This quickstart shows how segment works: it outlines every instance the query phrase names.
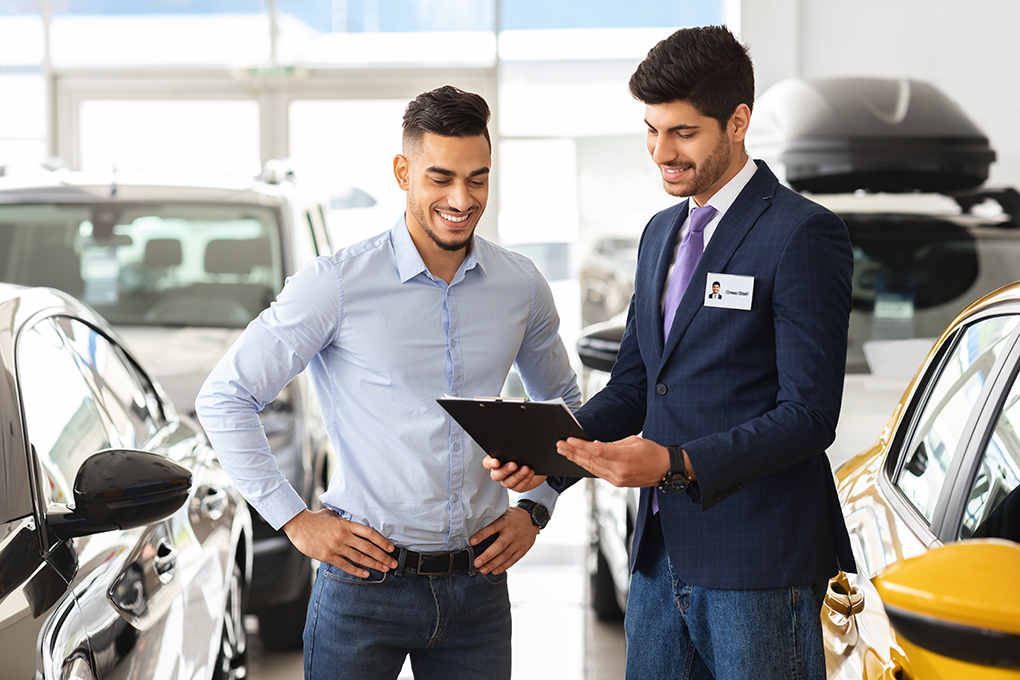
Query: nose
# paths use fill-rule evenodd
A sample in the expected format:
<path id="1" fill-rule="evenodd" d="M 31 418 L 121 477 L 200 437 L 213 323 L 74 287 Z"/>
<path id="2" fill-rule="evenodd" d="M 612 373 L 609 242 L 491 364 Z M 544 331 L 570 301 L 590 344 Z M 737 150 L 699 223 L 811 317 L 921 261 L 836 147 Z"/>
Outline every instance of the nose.
<path id="1" fill-rule="evenodd" d="M 461 182 L 454 182 L 451 187 L 451 190 L 447 198 L 449 204 L 452 209 L 459 211 L 465 211 L 471 208 L 473 201 L 465 183 Z"/>
<path id="2" fill-rule="evenodd" d="M 654 162 L 658 165 L 667 165 L 676 159 L 676 152 L 669 140 L 669 135 L 658 134 L 660 135 L 649 135 L 647 142 L 649 151 Z"/>

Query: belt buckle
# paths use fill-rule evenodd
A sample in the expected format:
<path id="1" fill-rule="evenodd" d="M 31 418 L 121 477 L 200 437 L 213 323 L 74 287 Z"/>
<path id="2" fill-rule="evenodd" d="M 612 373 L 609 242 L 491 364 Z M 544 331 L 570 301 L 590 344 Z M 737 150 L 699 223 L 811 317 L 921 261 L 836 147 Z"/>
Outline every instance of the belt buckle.
<path id="1" fill-rule="evenodd" d="M 454 559 L 456 553 L 436 552 L 431 553 L 419 553 L 418 563 L 416 571 L 420 575 L 441 575 L 451 573 L 453 569 Z M 439 558 L 444 557 L 448 558 L 448 564 L 445 570 L 437 570 L 423 571 L 423 563 L 425 558 Z"/>

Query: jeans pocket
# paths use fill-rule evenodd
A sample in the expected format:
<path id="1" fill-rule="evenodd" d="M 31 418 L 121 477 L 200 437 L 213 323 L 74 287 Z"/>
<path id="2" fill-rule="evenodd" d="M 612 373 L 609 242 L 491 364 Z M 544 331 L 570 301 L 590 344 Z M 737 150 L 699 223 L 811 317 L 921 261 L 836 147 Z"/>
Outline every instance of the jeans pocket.
<path id="1" fill-rule="evenodd" d="M 505 571 L 500 574 L 484 574 L 478 571 L 477 576 L 481 577 L 484 582 L 490 587 L 495 588 L 504 587 L 507 582 L 508 572 Z"/>
<path id="2" fill-rule="evenodd" d="M 388 572 L 384 573 L 370 568 L 366 568 L 369 572 L 369 576 L 364 578 L 350 574 L 330 564 L 324 564 L 325 569 L 323 573 L 326 578 L 334 582 L 360 586 L 369 586 L 382 585 L 388 581 L 392 572 Z"/>

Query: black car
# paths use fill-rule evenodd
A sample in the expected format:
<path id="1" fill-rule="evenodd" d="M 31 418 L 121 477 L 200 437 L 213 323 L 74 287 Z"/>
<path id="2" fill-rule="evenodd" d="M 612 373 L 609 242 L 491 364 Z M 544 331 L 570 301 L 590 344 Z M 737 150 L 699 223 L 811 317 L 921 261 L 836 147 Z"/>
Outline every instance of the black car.
<path id="1" fill-rule="evenodd" d="M 252 527 L 248 509 L 195 422 L 178 414 L 159 386 L 140 367 L 107 324 L 89 308 L 56 290 L 0 285 L 0 449 L 0 639 L 1 677 L 12 680 L 67 679 L 243 678 L 247 672 L 247 649 L 243 621 L 252 570 Z"/>

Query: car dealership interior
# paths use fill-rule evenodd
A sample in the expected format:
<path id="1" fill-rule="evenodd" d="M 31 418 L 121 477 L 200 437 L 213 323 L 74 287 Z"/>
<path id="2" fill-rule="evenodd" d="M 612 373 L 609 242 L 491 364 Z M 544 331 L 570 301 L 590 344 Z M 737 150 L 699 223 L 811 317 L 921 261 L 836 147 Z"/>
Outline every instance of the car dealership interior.
<path id="1" fill-rule="evenodd" d="M 57 287 L 97 310 L 184 418 L 195 418 L 195 396 L 204 374 L 302 263 L 392 228 L 406 204 L 393 172 L 405 105 L 419 93 L 447 84 L 483 95 L 491 107 L 493 178 L 478 234 L 532 259 L 552 287 L 564 340 L 585 399 L 605 386 L 618 351 L 633 285 L 638 239 L 653 214 L 675 204 L 645 146 L 644 106 L 629 95 L 627 81 L 651 47 L 680 28 L 723 23 L 747 46 L 755 67 L 755 102 L 746 146 L 786 183 L 835 212 L 846 222 L 854 249 L 853 302 L 842 413 L 828 457 L 835 476 L 875 445 L 888 462 L 924 427 L 909 419 L 925 379 L 961 347 L 946 330 L 967 306 L 1020 277 L 1020 82 L 1012 76 L 1020 4 L 1012 0 L 630 0 L 0 0 L 0 283 Z M 531 552 L 510 570 L 515 678 L 623 680 L 626 645 L 623 629 L 636 496 L 589 479 L 565 492 Z M 914 538 L 886 548 L 865 529 L 850 534 L 856 557 L 885 553 L 887 562 L 829 584 L 826 656 L 830 678 L 1020 677 L 1020 655 L 931 649 L 916 628 L 904 634 L 878 600 L 910 572 L 893 566 L 962 538 L 976 498 L 938 477 L 945 494 Z M 242 575 L 267 593 L 290 578 L 287 601 L 231 596 L 226 604 L 247 609 L 232 632 L 220 617 L 236 668 L 211 676 L 279 680 L 303 673 L 299 618 L 309 595 L 311 563 L 292 552 L 260 583 L 258 562 L 291 546 L 254 513 L 248 531 L 257 573 Z M 109 259 L 98 250 L 70 252 L 72 241 L 99 239 L 105 217 L 94 205 L 69 214 L 44 202 L 86 204 L 66 186 L 110 188 L 100 202 L 116 197 L 119 179 L 150 172 L 173 178 L 155 192 L 134 194 L 146 208 L 109 217 Z M 293 465 L 310 506 L 330 479 L 329 445 L 318 421 L 270 441 L 306 441 Z M 907 488 L 899 473 L 915 475 L 908 494 L 939 497 L 926 472 L 942 454 L 914 448 L 879 467 L 891 476 L 876 497 Z M 1017 510 L 1020 444 L 1002 443 L 982 504 Z M 149 638 L 149 645 L 132 643 L 140 661 L 111 666 L 110 678 L 191 677 Z M 201 306 L 181 311 L 145 298 L 127 317 L 114 290 L 133 275 L 134 291 L 204 290 Z M 1020 605 L 1015 593 L 965 622 L 1013 644 L 1020 639 Z M 296 381 L 268 408 L 263 423 L 318 407 L 307 384 Z M 858 499 L 862 487 L 837 483 L 849 527 L 892 522 Z M 3 633 L 14 607 L 4 584 L 8 537 L 0 530 L 0 659 L 27 640 Z M 1008 382 L 1012 342 L 1020 331 L 1006 323 L 988 350 L 988 375 Z M 210 304 L 210 290 L 225 285 L 256 292 L 234 319 Z M 974 382 L 987 412 L 1007 413 L 1017 390 Z M 960 436 L 960 462 L 943 464 L 948 476 L 971 468 L 970 488 L 986 473 Z M 37 677 L 94 677 L 84 656 L 59 674 L 41 661 Z M 170 231 L 179 223 L 215 226 L 190 242 Z M 181 202 L 222 200 L 217 212 L 198 216 Z M 181 624 L 147 622 L 142 615 L 124 625 L 144 630 Z M 512 371 L 503 396 L 528 396 Z M 856 620 L 885 627 L 877 643 Z M 80 271 L 64 286 L 56 263 Z M 194 194 L 176 194 L 184 177 L 194 178 Z M 198 333 L 168 335 L 170 327 L 198 326 Z M 980 418 L 967 412 L 961 418 L 976 432 Z M 231 572 L 224 582 L 239 588 L 244 579 Z M 1009 534 L 989 534 L 987 540 L 1008 543 Z"/>

